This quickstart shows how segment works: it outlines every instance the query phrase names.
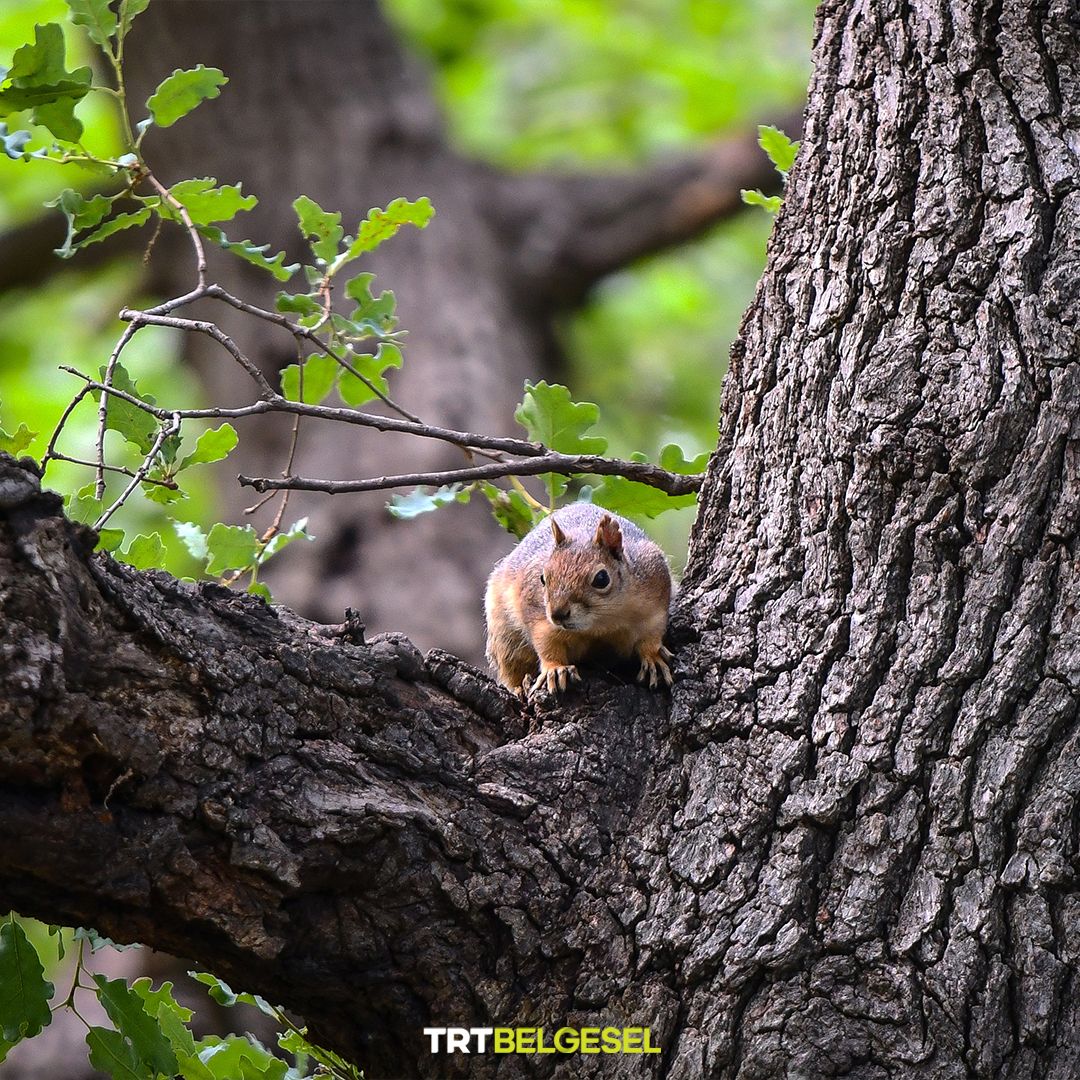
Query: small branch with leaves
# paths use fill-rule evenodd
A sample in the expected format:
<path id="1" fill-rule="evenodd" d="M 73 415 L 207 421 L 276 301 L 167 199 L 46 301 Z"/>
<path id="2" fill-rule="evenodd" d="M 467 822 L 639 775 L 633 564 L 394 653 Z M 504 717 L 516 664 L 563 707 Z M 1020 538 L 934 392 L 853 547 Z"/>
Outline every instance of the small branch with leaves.
<path id="1" fill-rule="evenodd" d="M 427 198 L 399 199 L 372 211 L 347 235 L 338 214 L 301 195 L 293 203 L 299 230 L 310 247 L 310 259 L 303 267 L 248 240 L 232 241 L 223 229 L 258 202 L 237 184 L 218 184 L 215 178 L 191 178 L 166 186 L 157 178 L 141 147 L 149 130 L 174 124 L 202 102 L 218 96 L 228 80 L 219 69 L 200 66 L 170 74 L 146 101 L 147 116 L 133 122 L 123 72 L 124 41 L 132 20 L 149 0 L 125 0 L 116 13 L 108 5 L 69 0 L 73 20 L 105 54 L 113 85 L 93 85 L 90 68 L 65 70 L 63 29 L 56 22 L 37 27 L 35 41 L 16 52 L 0 86 L 0 117 L 24 114 L 51 133 L 53 142 L 34 148 L 32 132 L 0 129 L 5 154 L 11 159 L 87 165 L 112 179 L 90 197 L 69 189 L 53 200 L 68 220 L 67 236 L 57 253 L 66 258 L 120 231 L 151 224 L 180 226 L 188 236 L 195 263 L 191 290 L 145 309 L 124 308 L 119 317 L 128 323 L 97 374 L 60 366 L 82 382 L 51 435 L 41 465 L 63 461 L 93 470 L 93 483 L 70 494 L 68 512 L 99 530 L 101 547 L 138 566 L 160 565 L 165 549 L 159 534 L 138 535 L 129 543 L 112 521 L 134 495 L 171 507 L 185 498 L 183 473 L 193 466 L 221 461 L 238 443 L 234 422 L 270 412 L 294 416 L 287 460 L 279 477 L 239 477 L 240 483 L 281 496 L 266 528 L 218 524 L 207 533 L 193 522 L 172 522 L 188 551 L 226 585 L 247 578 L 249 589 L 269 596 L 258 577 L 262 563 L 284 544 L 307 534 L 302 523 L 282 526 L 290 491 L 339 493 L 415 487 L 389 503 L 390 512 L 404 519 L 476 496 L 486 499 L 500 524 L 521 536 L 570 491 L 621 513 L 648 517 L 695 500 L 705 456 L 688 461 L 677 446 L 664 447 L 658 463 L 604 457 L 607 442 L 592 432 L 600 412 L 594 404 L 573 402 L 566 387 L 530 382 L 515 416 L 528 437 L 515 439 L 447 429 L 425 421 L 393 398 L 387 378 L 404 360 L 392 291 L 372 291 L 373 274 L 356 270 L 356 263 L 406 226 L 425 228 L 435 212 Z M 158 402 L 142 391 L 123 361 L 133 339 L 152 326 L 208 336 L 253 382 L 254 400 L 243 406 L 191 408 Z M 465 460 L 461 468 L 345 481 L 298 477 L 292 471 L 303 420 L 341 423 L 446 442 L 458 448 Z M 211 319 L 186 317 L 185 308 L 209 299 L 279 328 L 296 342 L 297 360 L 272 380 L 234 338 Z M 301 273 L 305 288 L 279 292 L 273 312 L 230 293 L 209 278 L 209 247 L 220 247 L 287 283 Z M 93 90 L 114 99 L 120 114 L 121 145 L 111 154 L 87 151 L 75 107 Z M 92 454 L 65 449 L 63 434 L 73 415 L 88 399 L 96 405 L 96 431 Z M 0 431 L 0 448 L 20 454 L 36 436 L 23 425 L 12 436 Z M 224 420 L 186 444 L 190 425 Z M 541 477 L 545 497 L 528 492 L 522 477 Z M 116 451 L 108 432 L 117 432 L 128 448 Z M 248 509 L 254 515 L 266 504 L 265 498 Z"/>

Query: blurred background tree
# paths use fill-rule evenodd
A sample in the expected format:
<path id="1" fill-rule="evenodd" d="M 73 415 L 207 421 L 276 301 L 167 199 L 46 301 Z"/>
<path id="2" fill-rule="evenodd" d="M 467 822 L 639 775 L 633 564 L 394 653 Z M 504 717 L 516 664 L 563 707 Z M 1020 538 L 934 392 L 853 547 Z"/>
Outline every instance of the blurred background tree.
<path id="1" fill-rule="evenodd" d="M 453 147 L 463 154 L 515 174 L 640 168 L 704 145 L 725 131 L 752 131 L 755 124 L 798 108 L 807 82 L 813 6 L 806 0 L 391 0 L 382 6 L 413 51 L 425 58 Z M 730 342 L 761 269 L 771 218 L 754 209 L 717 224 L 700 238 L 611 273 L 561 307 L 553 321 L 554 339 L 546 350 L 554 371 L 530 370 L 527 375 L 553 374 L 570 385 L 576 397 L 601 404 L 603 430 L 616 456 L 640 449 L 651 455 L 672 440 L 692 454 L 713 446 L 717 398 Z M 0 297 L 1 416 L 23 420 L 42 433 L 29 451 L 37 455 L 71 393 L 71 379 L 55 369 L 60 361 L 95 370 L 120 331 L 112 312 L 154 286 L 131 257 L 81 271 L 78 260 L 42 283 L 12 288 Z M 67 181 L 58 173 L 5 160 L 0 168 L 0 232 L 32 220 Z M 181 342 L 163 330 L 133 358 L 148 392 L 199 400 L 200 382 L 180 359 Z M 30 37 L 34 23 L 64 16 L 64 0 L 9 0 L 0 16 L 0 50 L 7 54 Z M 131 532 L 162 528 L 175 573 L 193 572 L 186 551 L 163 520 L 169 510 L 139 500 L 121 522 Z M 649 525 L 680 567 L 692 510 L 666 515 Z M 82 107 L 89 146 L 107 146 L 114 136 L 112 112 L 98 97 Z M 206 484 L 180 516 L 198 522 L 236 514 L 239 495 L 222 511 L 220 494 Z M 353 582 L 321 608 L 286 583 L 276 594 L 316 617 L 333 617 L 357 590 Z M 49 481 L 67 489 L 87 481 L 75 467 L 61 465 Z M 421 638 L 469 652 L 469 644 L 450 630 L 439 643 L 414 626 L 402 626 Z M 173 57 L 155 50 L 147 62 L 160 75 L 175 65 Z M 71 54 L 81 60 L 88 51 L 76 33 L 71 35 Z M 265 194 L 244 171 L 221 180 L 243 179 L 265 201 Z M 408 300 L 399 290 L 404 326 L 410 328 Z M 4 283 L 17 282 L 21 268 L 9 264 Z"/>

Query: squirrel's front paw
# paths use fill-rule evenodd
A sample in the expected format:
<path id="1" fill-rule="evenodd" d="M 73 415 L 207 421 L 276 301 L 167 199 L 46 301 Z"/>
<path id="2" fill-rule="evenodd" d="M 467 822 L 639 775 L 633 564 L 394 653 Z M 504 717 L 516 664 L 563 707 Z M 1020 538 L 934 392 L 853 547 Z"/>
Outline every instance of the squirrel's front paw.
<path id="1" fill-rule="evenodd" d="M 673 659 L 672 655 L 664 646 L 660 645 L 654 649 L 642 650 L 641 655 L 641 667 L 638 674 L 638 682 L 646 682 L 651 689 L 655 689 L 658 684 L 658 679 L 662 679 L 665 684 L 670 687 L 673 682 L 672 674 L 667 662 Z"/>
<path id="2" fill-rule="evenodd" d="M 532 684 L 531 693 L 536 693 L 545 689 L 549 693 L 553 693 L 566 690 L 572 682 L 580 682 L 581 679 L 576 667 L 572 665 L 555 665 L 542 668 L 539 675 Z"/>

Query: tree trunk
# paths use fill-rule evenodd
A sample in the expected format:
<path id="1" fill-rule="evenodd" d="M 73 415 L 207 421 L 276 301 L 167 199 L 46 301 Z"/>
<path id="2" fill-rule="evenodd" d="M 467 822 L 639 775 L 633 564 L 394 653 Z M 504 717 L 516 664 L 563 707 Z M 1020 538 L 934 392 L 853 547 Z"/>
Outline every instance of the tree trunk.
<path id="1" fill-rule="evenodd" d="M 467 664 L 389 636 L 365 643 L 212 586 L 190 586 L 87 555 L 90 540 L 11 462 L 0 475 L 3 666 L 0 670 L 0 824 L 12 848 L 0 864 L 0 892 L 16 909 L 169 948 L 311 1017 L 321 1038 L 357 1058 L 371 1076 L 835 1077 L 1068 1078 L 1080 1072 L 1080 1017 L 1076 1003 L 1080 649 L 1076 540 L 1080 503 L 1076 157 L 1077 26 L 1065 5 L 1041 12 L 1017 0 L 938 6 L 847 2 L 823 6 L 805 141 L 723 396 L 720 442 L 705 489 L 673 632 L 677 680 L 671 700 L 602 676 L 530 716 Z M 647 1024 L 664 1052 L 654 1057 L 430 1056 L 423 1026 Z"/>

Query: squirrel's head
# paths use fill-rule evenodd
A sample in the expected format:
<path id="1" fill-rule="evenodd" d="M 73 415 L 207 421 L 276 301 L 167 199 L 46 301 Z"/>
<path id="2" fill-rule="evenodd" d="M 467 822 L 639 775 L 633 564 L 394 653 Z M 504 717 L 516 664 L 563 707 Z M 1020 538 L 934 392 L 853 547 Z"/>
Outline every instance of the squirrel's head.
<path id="1" fill-rule="evenodd" d="M 601 519 L 593 536 L 585 539 L 568 537 L 559 526 L 553 515 L 550 520 L 555 545 L 541 573 L 547 619 L 557 628 L 572 631 L 587 631 L 604 623 L 608 614 L 618 605 L 626 570 L 621 531 L 617 521 L 605 514 Z"/>

